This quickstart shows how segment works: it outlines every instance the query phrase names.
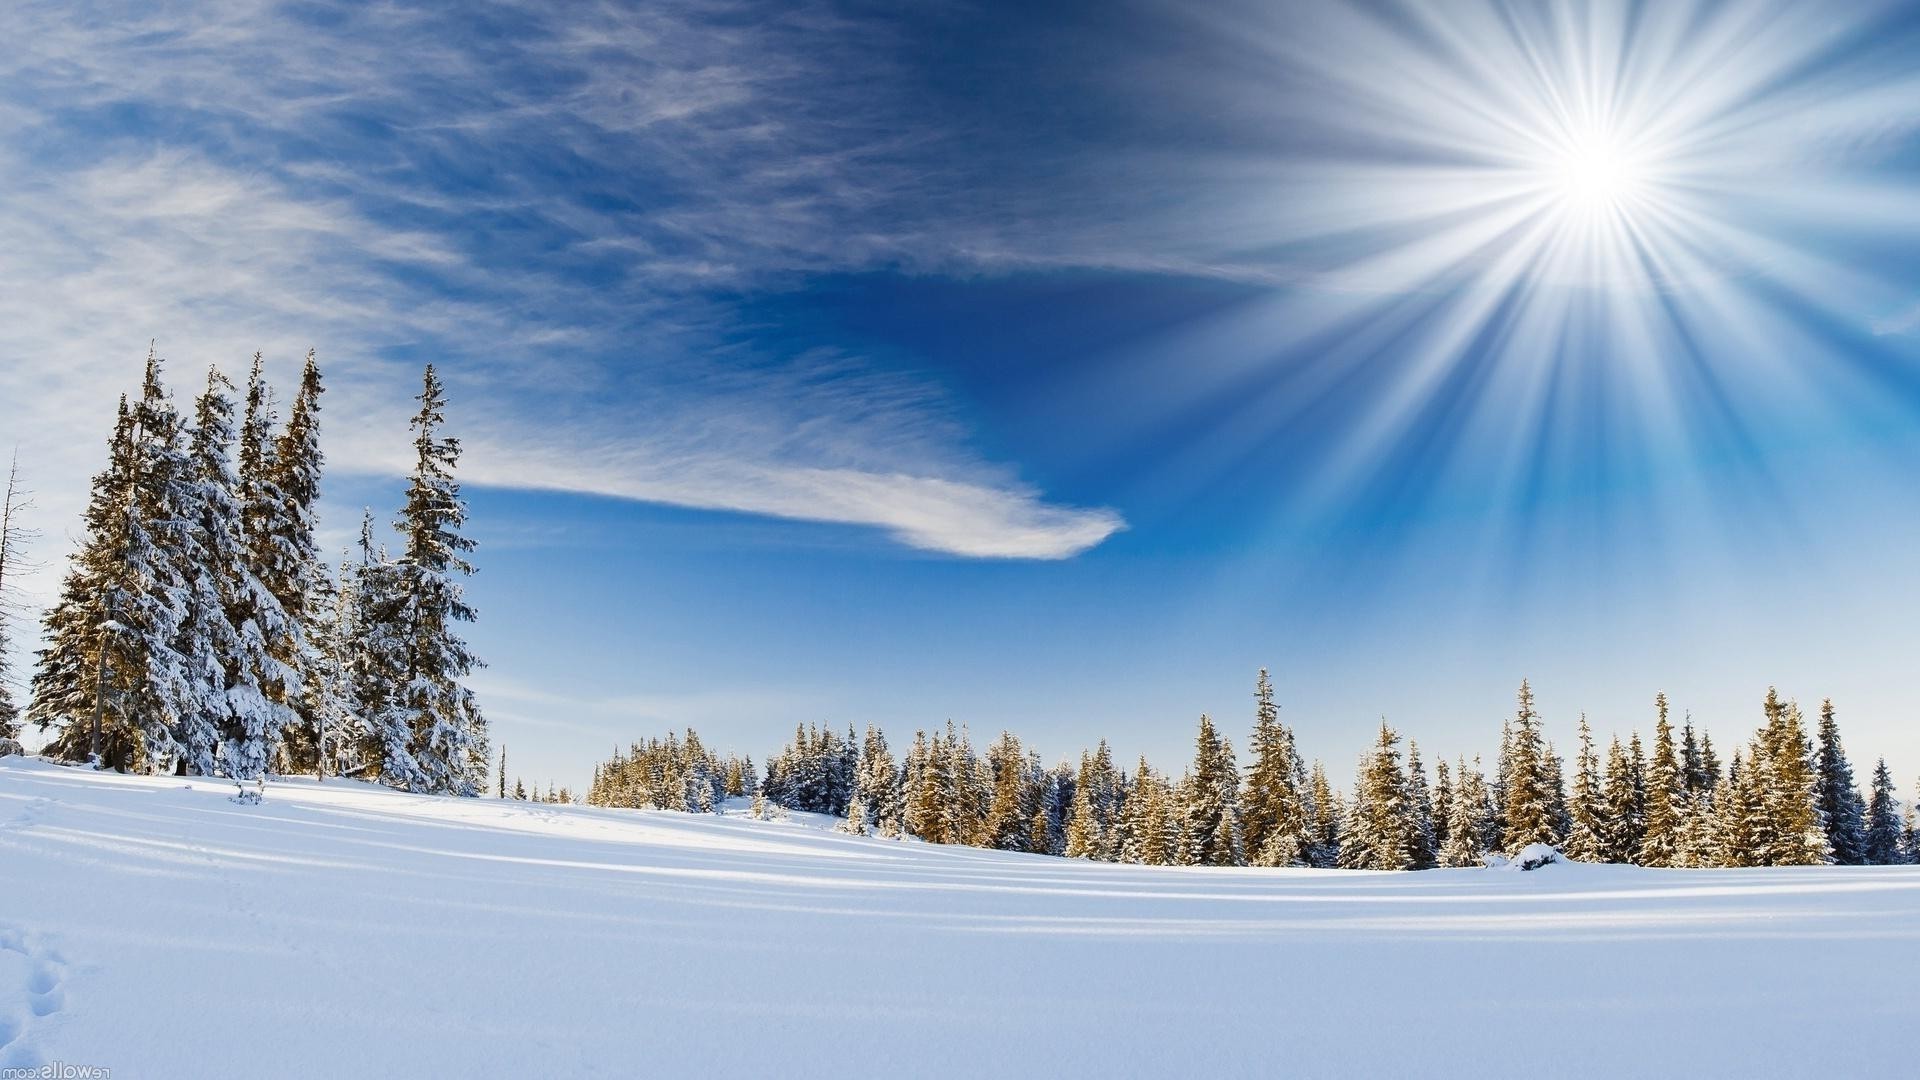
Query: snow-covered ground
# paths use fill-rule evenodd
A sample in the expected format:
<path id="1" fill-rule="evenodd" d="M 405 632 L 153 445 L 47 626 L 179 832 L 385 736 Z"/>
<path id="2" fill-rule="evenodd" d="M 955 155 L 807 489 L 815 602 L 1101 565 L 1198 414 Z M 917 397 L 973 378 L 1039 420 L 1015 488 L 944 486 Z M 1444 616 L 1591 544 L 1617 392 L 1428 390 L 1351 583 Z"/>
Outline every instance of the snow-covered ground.
<path id="1" fill-rule="evenodd" d="M 225 1076 L 761 1076 L 1020 1075 L 1717 1076 L 1906 1075 L 1912 1070 L 1911 1020 L 1920 1016 L 1920 867 L 1675 871 L 1556 864 L 1534 872 L 1442 871 L 1415 874 L 1134 868 L 841 836 L 809 823 L 407 796 L 348 782 L 269 784 L 264 805 L 234 805 L 223 783 L 96 774 L 13 758 L 0 761 L 0 1066 L 102 1065 L 117 1078 Z"/>

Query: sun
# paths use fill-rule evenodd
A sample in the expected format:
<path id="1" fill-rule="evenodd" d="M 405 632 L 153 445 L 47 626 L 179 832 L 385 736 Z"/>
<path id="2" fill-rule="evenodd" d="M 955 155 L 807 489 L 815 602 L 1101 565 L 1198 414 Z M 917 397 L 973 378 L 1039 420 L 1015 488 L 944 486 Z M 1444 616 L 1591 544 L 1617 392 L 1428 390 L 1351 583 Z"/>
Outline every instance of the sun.
<path id="1" fill-rule="evenodd" d="M 1626 211 L 1645 191 L 1649 181 L 1649 168 L 1642 155 L 1636 153 L 1625 140 L 1608 131 L 1597 129 L 1571 133 L 1557 142 L 1550 157 L 1544 163 L 1545 179 L 1564 208 L 1584 214 L 1605 214 Z"/>

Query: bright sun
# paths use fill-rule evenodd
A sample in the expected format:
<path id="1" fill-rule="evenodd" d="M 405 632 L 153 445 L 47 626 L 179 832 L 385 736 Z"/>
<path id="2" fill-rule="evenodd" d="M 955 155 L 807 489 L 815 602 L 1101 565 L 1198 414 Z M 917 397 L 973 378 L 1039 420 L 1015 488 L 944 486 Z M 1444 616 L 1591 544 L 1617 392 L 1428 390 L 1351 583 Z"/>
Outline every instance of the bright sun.
<path id="1" fill-rule="evenodd" d="M 1560 197 L 1569 207 L 1588 213 L 1602 213 L 1620 209 L 1638 193 L 1645 179 L 1643 166 L 1632 153 L 1611 135 L 1603 132 L 1587 132 L 1570 139 L 1559 149 L 1551 165 L 1552 181 Z"/>

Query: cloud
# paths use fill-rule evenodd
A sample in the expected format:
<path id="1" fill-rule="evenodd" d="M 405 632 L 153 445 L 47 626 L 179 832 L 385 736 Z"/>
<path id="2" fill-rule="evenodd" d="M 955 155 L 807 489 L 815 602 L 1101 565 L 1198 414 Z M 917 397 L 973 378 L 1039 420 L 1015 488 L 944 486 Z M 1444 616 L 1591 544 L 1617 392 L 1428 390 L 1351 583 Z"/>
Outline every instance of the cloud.
<path id="1" fill-rule="evenodd" d="M 1870 324 L 1871 331 L 1878 336 L 1885 336 L 1905 334 L 1920 326 L 1920 303 L 1916 303 L 1904 310 L 1884 318 L 1872 320 Z"/>
<path id="2" fill-rule="evenodd" d="M 259 347 L 284 381 L 307 345 L 318 346 L 330 380 L 324 444 L 335 469 L 389 473 L 404 466 L 404 418 L 421 361 L 440 361 L 451 385 L 471 482 L 574 491 L 877 528 L 915 548 L 969 557 L 1063 558 L 1088 549 L 1123 526 L 1113 511 L 1059 505 L 977 451 L 939 383 L 856 353 L 759 344 L 736 299 L 820 272 L 964 263 L 928 232 L 925 203 L 948 179 L 927 175 L 925 147 L 875 110 L 869 79 L 885 77 L 887 26 L 805 9 L 744 14 L 730 4 L 473 5 L 456 14 L 386 5 L 289 8 L 260 0 L 190 4 L 10 5 L 0 29 L 35 46 L 0 58 L 0 218 L 0 397 L 13 404 L 4 441 L 18 441 L 56 535 L 76 517 L 85 476 L 98 465 L 115 394 L 132 386 L 147 338 L 157 336 L 181 387 L 208 361 L 234 371 Z"/>

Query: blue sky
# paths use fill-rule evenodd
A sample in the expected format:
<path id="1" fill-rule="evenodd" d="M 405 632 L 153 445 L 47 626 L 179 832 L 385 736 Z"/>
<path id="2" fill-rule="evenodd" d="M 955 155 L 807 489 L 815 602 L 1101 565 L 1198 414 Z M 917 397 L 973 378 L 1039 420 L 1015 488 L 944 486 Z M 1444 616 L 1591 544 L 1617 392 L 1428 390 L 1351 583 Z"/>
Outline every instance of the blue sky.
<path id="1" fill-rule="evenodd" d="M 308 344 L 327 370 L 328 544 L 345 543 L 363 505 L 394 506 L 417 366 L 433 359 L 447 374 L 479 541 L 478 691 L 519 773 L 577 783 L 613 744 L 685 724 L 760 758 L 801 721 L 1018 730 L 1053 758 L 1107 735 L 1121 755 L 1180 761 L 1203 709 L 1244 730 L 1255 668 L 1270 665 L 1306 746 L 1343 778 L 1382 714 L 1435 754 L 1485 753 L 1521 676 L 1532 678 L 1562 748 L 1583 708 L 1602 732 L 1645 726 L 1658 688 L 1729 744 L 1746 734 L 1769 682 L 1809 704 L 1834 696 L 1856 757 L 1885 754 L 1908 783 L 1920 764 L 1912 665 L 1920 401 L 1920 17 L 1899 4 L 1393 5 L 761 5 L 749 3 L 358 5 L 234 0 L 176 5 L 22 3 L 0 15 L 0 222 L 0 442 L 18 443 L 55 557 L 62 555 L 119 392 L 154 337 L 180 377 L 210 362 L 236 372 L 256 347 L 288 384 Z"/>

